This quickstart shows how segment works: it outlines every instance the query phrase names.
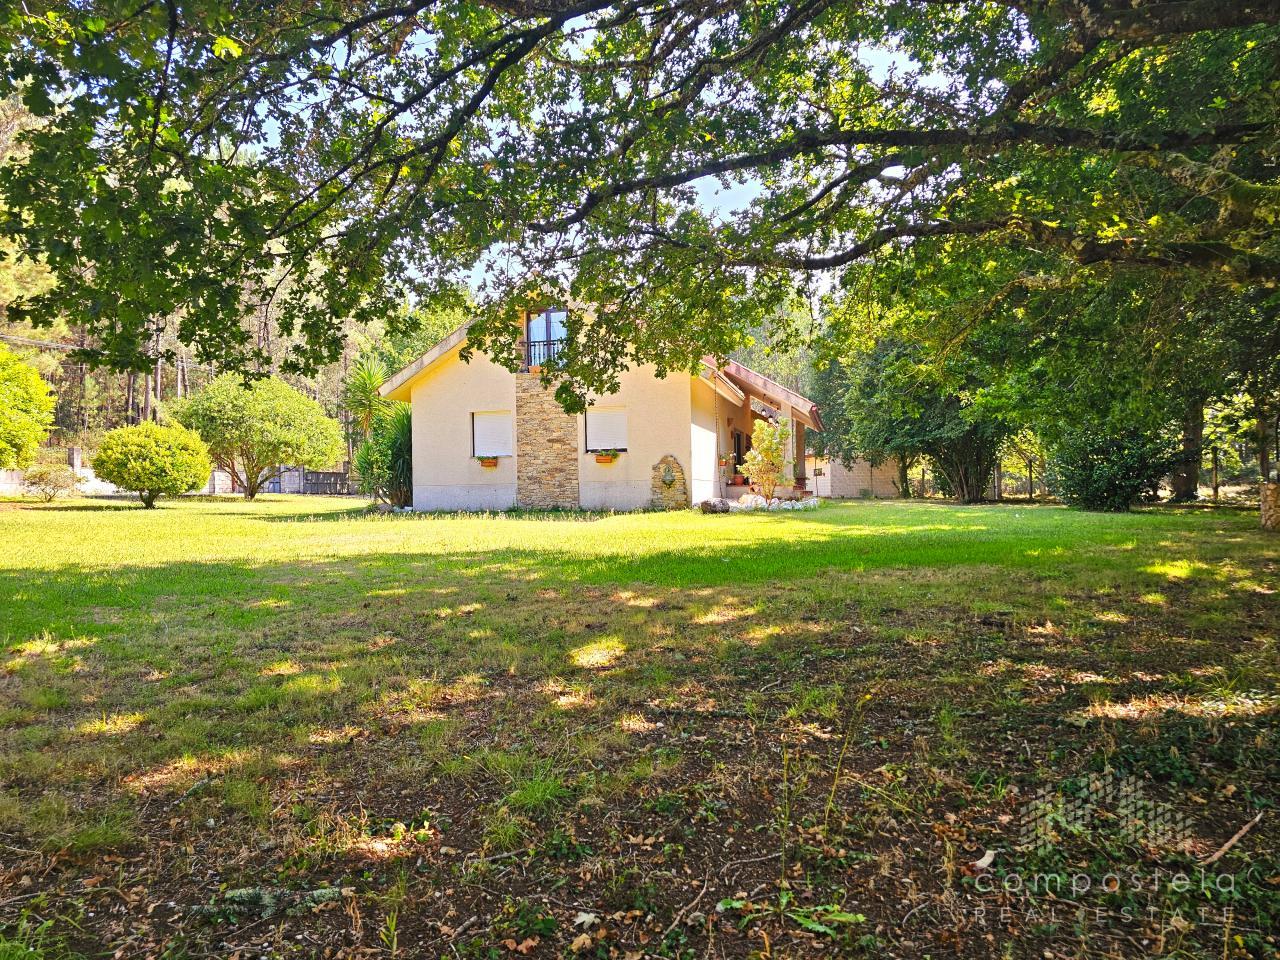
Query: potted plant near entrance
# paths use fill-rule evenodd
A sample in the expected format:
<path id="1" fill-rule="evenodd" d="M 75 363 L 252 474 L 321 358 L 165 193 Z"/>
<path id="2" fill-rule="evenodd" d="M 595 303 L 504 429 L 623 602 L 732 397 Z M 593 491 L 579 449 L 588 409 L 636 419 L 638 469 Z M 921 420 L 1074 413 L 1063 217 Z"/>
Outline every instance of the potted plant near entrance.
<path id="1" fill-rule="evenodd" d="M 616 461 L 620 455 L 620 451 L 615 449 L 605 449 L 594 451 L 596 462 L 600 464 L 610 464 Z"/>

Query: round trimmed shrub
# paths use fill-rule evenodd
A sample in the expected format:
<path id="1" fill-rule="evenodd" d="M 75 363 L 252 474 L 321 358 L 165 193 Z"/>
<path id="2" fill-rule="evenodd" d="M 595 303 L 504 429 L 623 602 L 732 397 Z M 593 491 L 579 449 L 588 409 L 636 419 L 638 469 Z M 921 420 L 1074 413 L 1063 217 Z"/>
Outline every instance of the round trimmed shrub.
<path id="1" fill-rule="evenodd" d="M 1157 498 L 1160 481 L 1171 470 L 1174 459 L 1173 445 L 1166 437 L 1133 428 L 1107 430 L 1085 427 L 1072 430 L 1055 444 L 1049 461 L 1047 479 L 1052 491 L 1068 504 L 1090 510 L 1124 512 L 1141 499 L 1151 500 Z"/>
<path id="2" fill-rule="evenodd" d="M 181 427 L 146 423 L 116 429 L 105 434 L 92 465 L 97 476 L 123 489 L 138 493 L 145 508 L 153 508 L 158 496 L 177 496 L 200 487 L 208 480 L 212 467 L 207 447 L 198 435 Z"/>

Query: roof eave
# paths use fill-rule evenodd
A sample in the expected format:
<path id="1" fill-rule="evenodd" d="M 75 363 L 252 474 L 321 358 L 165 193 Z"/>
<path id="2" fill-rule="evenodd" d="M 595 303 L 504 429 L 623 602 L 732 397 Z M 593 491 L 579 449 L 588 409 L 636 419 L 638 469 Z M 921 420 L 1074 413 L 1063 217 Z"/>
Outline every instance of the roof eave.
<path id="1" fill-rule="evenodd" d="M 380 395 L 388 400 L 410 401 L 412 382 L 424 374 L 443 357 L 465 342 L 471 324 L 469 320 L 457 328 L 428 351 L 390 377 L 379 389 Z"/>
<path id="2" fill-rule="evenodd" d="M 736 361 L 728 360 L 721 370 L 730 381 L 739 380 L 751 388 L 745 392 L 772 406 L 777 404 L 769 402 L 775 397 L 799 415 L 807 426 L 819 431 L 824 429 L 818 405 L 812 401 Z M 742 385 L 735 383 L 741 390 Z M 707 360 L 703 362 L 715 363 Z"/>

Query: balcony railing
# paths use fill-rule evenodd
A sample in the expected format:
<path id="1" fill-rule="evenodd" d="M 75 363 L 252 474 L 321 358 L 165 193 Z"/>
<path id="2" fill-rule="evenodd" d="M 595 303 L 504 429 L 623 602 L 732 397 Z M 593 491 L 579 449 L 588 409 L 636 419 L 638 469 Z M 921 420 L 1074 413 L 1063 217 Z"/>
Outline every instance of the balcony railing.
<path id="1" fill-rule="evenodd" d="M 543 366 L 555 358 L 564 343 L 563 339 L 544 341 L 527 341 L 525 345 L 524 369 Z"/>

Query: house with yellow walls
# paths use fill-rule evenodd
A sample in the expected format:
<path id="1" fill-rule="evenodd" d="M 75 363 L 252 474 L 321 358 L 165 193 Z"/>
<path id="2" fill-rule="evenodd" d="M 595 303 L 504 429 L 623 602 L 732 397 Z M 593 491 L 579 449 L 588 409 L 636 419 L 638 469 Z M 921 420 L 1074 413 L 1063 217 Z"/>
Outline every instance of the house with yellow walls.
<path id="1" fill-rule="evenodd" d="M 660 378 L 651 365 L 624 371 L 617 392 L 591 398 L 586 414 L 567 414 L 541 380 L 540 368 L 553 359 L 564 340 L 566 312 L 554 308 L 526 312 L 520 345 L 521 361 L 515 373 L 477 351 L 462 360 L 468 330 L 465 324 L 388 380 L 381 389 L 382 396 L 411 403 L 413 431 L 413 507 L 420 511 L 535 509 L 635 509 L 688 507 L 716 497 L 735 497 L 748 490 L 734 474 L 748 450 L 754 422 L 764 417 L 789 419 L 793 433 L 787 473 L 795 482 L 781 489 L 782 494 L 811 491 L 805 465 L 805 431 L 823 426 L 815 403 L 739 363 L 705 360 L 696 373 L 672 373 Z"/>

